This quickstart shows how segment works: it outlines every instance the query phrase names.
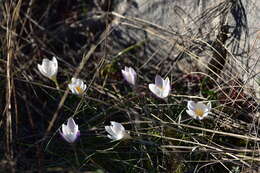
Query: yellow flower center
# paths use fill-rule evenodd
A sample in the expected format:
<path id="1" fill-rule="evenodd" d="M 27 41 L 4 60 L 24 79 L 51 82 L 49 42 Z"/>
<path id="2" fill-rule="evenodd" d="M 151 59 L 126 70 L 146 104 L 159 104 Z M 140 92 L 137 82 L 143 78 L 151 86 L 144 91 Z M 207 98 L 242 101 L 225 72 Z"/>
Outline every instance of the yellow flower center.
<path id="1" fill-rule="evenodd" d="M 158 87 L 162 92 L 164 89 L 164 87 L 162 86 L 158 86 Z"/>
<path id="2" fill-rule="evenodd" d="M 78 86 L 76 87 L 75 87 L 79 94 L 82 94 L 83 92 L 83 90 Z"/>
<path id="3" fill-rule="evenodd" d="M 202 117 L 204 113 L 204 111 L 202 109 L 198 108 L 196 109 L 195 110 L 195 114 L 200 117 Z"/>

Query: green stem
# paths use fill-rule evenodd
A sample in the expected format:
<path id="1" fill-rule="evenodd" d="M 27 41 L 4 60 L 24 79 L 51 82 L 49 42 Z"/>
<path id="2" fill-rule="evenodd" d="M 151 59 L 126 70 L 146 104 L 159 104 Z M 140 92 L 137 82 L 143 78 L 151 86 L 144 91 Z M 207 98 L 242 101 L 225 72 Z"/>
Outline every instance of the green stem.
<path id="1" fill-rule="evenodd" d="M 59 84 L 58 83 L 56 77 L 52 79 L 55 84 L 57 89 L 60 90 Z"/>
<path id="2" fill-rule="evenodd" d="M 72 144 L 72 149 L 73 147 L 74 154 L 76 161 L 76 166 L 79 167 L 80 165 L 78 157 L 76 150 L 76 148 L 74 144 Z"/>

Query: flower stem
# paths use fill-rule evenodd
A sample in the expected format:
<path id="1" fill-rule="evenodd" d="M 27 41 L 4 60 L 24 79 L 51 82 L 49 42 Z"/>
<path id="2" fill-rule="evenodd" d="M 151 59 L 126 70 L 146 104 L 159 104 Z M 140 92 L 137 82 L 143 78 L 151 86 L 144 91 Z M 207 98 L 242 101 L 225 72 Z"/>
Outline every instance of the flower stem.
<path id="1" fill-rule="evenodd" d="M 76 161 L 76 166 L 79 167 L 80 165 L 78 157 L 76 150 L 76 148 L 74 144 L 72 144 L 72 149 L 73 147 L 74 154 Z"/>
<path id="2" fill-rule="evenodd" d="M 57 89 L 60 90 L 60 88 L 56 78 L 55 78 L 53 79 L 52 79 L 55 84 Z"/>

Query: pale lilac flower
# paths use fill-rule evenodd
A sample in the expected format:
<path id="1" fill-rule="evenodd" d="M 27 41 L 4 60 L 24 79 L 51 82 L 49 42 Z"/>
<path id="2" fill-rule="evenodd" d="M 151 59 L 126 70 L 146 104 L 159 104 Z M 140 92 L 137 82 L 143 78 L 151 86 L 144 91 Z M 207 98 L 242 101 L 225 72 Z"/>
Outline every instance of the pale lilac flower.
<path id="1" fill-rule="evenodd" d="M 124 78 L 129 84 L 134 85 L 136 84 L 137 73 L 135 71 L 132 67 L 125 67 L 125 70 L 121 70 L 122 74 Z"/>
<path id="2" fill-rule="evenodd" d="M 83 80 L 74 78 L 73 79 L 72 77 L 71 82 L 68 86 L 72 93 L 75 94 L 82 95 L 86 89 L 86 84 L 84 84 Z"/>
<path id="3" fill-rule="evenodd" d="M 54 81 L 56 81 L 56 78 L 58 70 L 58 62 L 55 56 L 54 58 L 53 56 L 52 60 L 51 60 L 44 58 L 41 65 L 39 64 L 37 65 L 38 69 L 41 73 L 41 74 L 50 79 Z"/>
<path id="4" fill-rule="evenodd" d="M 105 126 L 105 130 L 110 134 L 106 135 L 109 136 L 107 137 L 113 140 L 120 140 L 124 138 L 130 138 L 129 134 L 125 131 L 125 129 L 121 123 L 116 123 L 118 122 L 111 121 L 110 124 L 111 122 L 111 126 Z"/>
<path id="5" fill-rule="evenodd" d="M 161 76 L 157 75 L 156 74 L 155 80 L 155 84 L 149 84 L 149 87 L 150 91 L 158 97 L 161 98 L 166 98 L 169 94 L 171 89 L 170 82 L 170 81 L 168 77 L 164 80 Z"/>
<path id="6" fill-rule="evenodd" d="M 211 102 L 207 102 L 209 103 L 206 105 L 201 102 L 194 103 L 196 102 L 192 101 L 188 101 L 187 107 L 188 109 L 186 111 L 192 118 L 196 119 L 201 120 L 206 117 L 207 117 L 211 110 Z"/>
<path id="7" fill-rule="evenodd" d="M 67 125 L 63 124 L 62 125 L 62 129 L 60 131 L 61 136 L 68 142 L 71 143 L 75 142 L 75 141 L 80 134 L 80 132 L 78 128 L 78 126 L 73 119 L 74 118 L 69 118 L 67 122 Z"/>

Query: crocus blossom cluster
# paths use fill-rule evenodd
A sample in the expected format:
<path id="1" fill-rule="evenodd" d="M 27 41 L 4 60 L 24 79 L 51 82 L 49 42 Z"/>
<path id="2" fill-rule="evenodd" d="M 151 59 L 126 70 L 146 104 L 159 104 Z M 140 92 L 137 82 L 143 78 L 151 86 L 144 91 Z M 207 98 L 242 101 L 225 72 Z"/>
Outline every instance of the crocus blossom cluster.
<path id="1" fill-rule="evenodd" d="M 171 89 L 171 84 L 169 79 L 167 76 L 164 80 L 160 75 L 155 75 L 155 82 L 148 85 L 149 90 L 156 96 L 159 98 L 164 99 L 168 97 L 170 93 Z M 207 117 L 211 110 L 211 101 L 206 105 L 201 102 L 188 101 L 187 108 L 186 112 L 193 118 L 198 120 L 202 120 L 203 118 Z M 38 64 L 38 68 L 42 75 L 52 80 L 57 84 L 57 80 L 56 80 L 58 69 L 58 62 L 56 57 L 53 57 L 51 60 L 44 58 L 42 64 Z M 63 124 L 60 130 L 60 134 L 67 142 L 71 143 L 75 142 L 78 137 L 80 133 L 78 126 L 72 118 L 68 118 L 67 124 Z M 105 130 L 109 134 L 106 136 L 114 141 L 131 138 L 127 132 L 122 124 L 114 121 L 110 121 L 111 125 L 109 126 L 105 126 Z M 73 94 L 82 95 L 85 91 L 87 86 L 82 79 L 75 78 L 73 77 L 68 85 L 69 88 Z M 135 86 L 137 79 L 137 74 L 135 70 L 131 67 L 126 67 L 121 70 L 123 78 L 131 85 Z"/>
<path id="2" fill-rule="evenodd" d="M 168 97 L 169 94 L 171 89 L 170 82 L 169 78 L 167 76 L 166 79 L 163 79 L 160 75 L 156 75 L 155 79 L 155 83 L 153 84 L 149 84 L 149 88 L 152 93 L 159 98 L 165 99 L 164 98 Z M 134 85 L 136 84 L 137 76 L 137 74 L 135 70 L 131 67 L 125 67 L 125 68 L 121 70 L 123 77 L 129 84 Z"/>
<path id="3" fill-rule="evenodd" d="M 61 136 L 69 143 L 74 143 L 78 137 L 79 137 L 80 133 L 78 126 L 73 119 L 74 118 L 69 118 L 67 122 L 67 124 L 62 124 L 61 130 L 59 131 Z M 130 138 L 130 136 L 126 131 L 122 124 L 117 122 L 111 121 L 111 126 L 105 126 L 105 130 L 109 133 L 107 136 L 114 141 Z"/>
<path id="4" fill-rule="evenodd" d="M 196 119 L 201 120 L 206 117 L 207 117 L 211 110 L 211 102 L 207 102 L 209 103 L 206 105 L 201 102 L 194 103 L 196 102 L 192 101 L 188 101 L 187 107 L 188 109 L 186 111 L 192 118 Z"/>
<path id="5" fill-rule="evenodd" d="M 149 89 L 153 94 L 159 98 L 164 99 L 168 97 L 170 93 L 171 89 L 171 86 L 169 78 L 167 76 L 164 80 L 160 75 L 156 75 L 155 79 L 155 83 L 150 84 L 148 85 Z M 193 118 L 196 119 L 201 120 L 206 117 L 207 117 L 211 110 L 211 102 L 207 102 L 209 103 L 206 105 L 201 102 L 198 102 L 196 103 L 192 101 L 188 101 L 187 108 L 189 108 L 185 111 Z M 125 67 L 125 69 L 123 70 L 121 70 L 124 78 L 127 82 L 133 85 L 135 85 L 136 77 L 137 75 L 135 71 L 132 67 Z"/>
<path id="6" fill-rule="evenodd" d="M 54 56 L 52 60 L 51 60 L 44 58 L 42 62 L 42 64 L 38 64 L 38 69 L 41 73 L 41 74 L 50 79 L 54 81 L 56 85 L 58 85 L 57 80 L 58 64 L 57 58 L 55 57 Z M 86 84 L 84 84 L 83 80 L 72 77 L 71 82 L 68 86 L 71 91 L 73 94 L 82 95 L 86 89 Z M 56 87 L 60 88 L 58 86 Z"/>

